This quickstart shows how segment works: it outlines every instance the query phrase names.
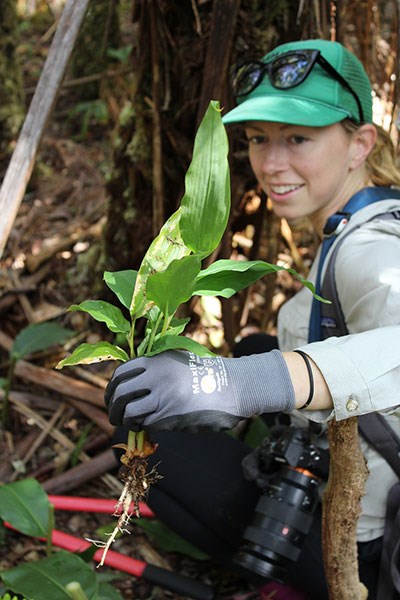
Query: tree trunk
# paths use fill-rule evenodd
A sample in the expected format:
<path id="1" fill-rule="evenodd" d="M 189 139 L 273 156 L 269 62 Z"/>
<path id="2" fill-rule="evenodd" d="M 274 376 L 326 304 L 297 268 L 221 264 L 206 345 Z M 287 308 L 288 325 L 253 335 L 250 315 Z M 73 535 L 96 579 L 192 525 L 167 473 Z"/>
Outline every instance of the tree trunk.
<path id="1" fill-rule="evenodd" d="M 325 572 L 328 585 L 330 600 L 363 600 L 367 598 L 368 593 L 364 585 L 359 581 L 358 569 L 356 533 L 357 523 L 361 510 L 360 502 L 365 490 L 365 483 L 368 477 L 368 471 L 365 460 L 360 447 L 357 425 L 357 416 L 341 421 L 331 420 L 328 425 L 328 436 L 330 456 L 330 471 L 328 483 L 323 498 L 322 529 L 322 543 Z"/>

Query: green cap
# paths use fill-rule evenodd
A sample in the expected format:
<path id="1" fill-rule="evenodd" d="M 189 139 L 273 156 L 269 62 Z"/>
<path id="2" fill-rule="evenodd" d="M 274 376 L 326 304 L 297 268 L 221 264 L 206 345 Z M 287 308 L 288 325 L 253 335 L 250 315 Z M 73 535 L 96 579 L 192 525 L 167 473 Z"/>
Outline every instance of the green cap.
<path id="1" fill-rule="evenodd" d="M 248 95 L 238 98 L 238 106 L 226 114 L 222 119 L 224 124 L 252 121 L 268 121 L 307 126 L 327 126 L 348 118 L 360 123 L 360 115 L 356 99 L 350 91 L 316 62 L 305 81 L 295 87 L 288 89 L 276 89 L 271 85 L 267 72 L 259 85 Z M 307 49 L 320 51 L 322 56 L 346 81 L 359 98 L 364 115 L 364 122 L 372 123 L 372 103 L 371 84 L 363 66 L 356 56 L 339 43 L 325 40 L 306 40 L 304 41 L 287 43 L 279 46 L 265 56 L 261 61 L 266 63 L 283 53 Z"/>

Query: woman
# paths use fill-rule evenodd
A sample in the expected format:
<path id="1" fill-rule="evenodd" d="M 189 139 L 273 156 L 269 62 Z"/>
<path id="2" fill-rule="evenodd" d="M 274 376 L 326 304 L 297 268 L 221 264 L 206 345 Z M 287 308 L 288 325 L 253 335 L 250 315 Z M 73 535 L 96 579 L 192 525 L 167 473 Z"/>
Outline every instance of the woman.
<path id="1" fill-rule="evenodd" d="M 336 261 L 335 280 L 349 335 L 318 341 L 309 334 L 312 294 L 303 289 L 280 309 L 278 325 L 279 350 L 265 347 L 265 352 L 234 358 L 202 359 L 186 353 L 168 352 L 153 358 L 138 358 L 118 367 L 106 391 L 111 423 L 137 429 L 145 428 L 161 440 L 156 459 L 165 478 L 152 490 L 149 500 L 159 516 L 193 542 L 226 564 L 240 545 L 243 528 L 250 519 L 261 491 L 241 475 L 241 460 L 249 450 L 229 436 L 215 433 L 232 427 L 244 418 L 267 413 L 289 413 L 293 424 L 307 427 L 309 423 L 324 423 L 334 417 L 338 420 L 380 410 L 400 435 L 400 221 L 381 219 L 382 213 L 400 210 L 400 200 L 394 195 L 355 212 L 349 223 L 355 230 L 340 246 Z M 326 220 L 342 209 L 355 194 L 368 187 L 400 185 L 388 137 L 372 123 L 371 85 L 359 60 L 339 43 L 311 40 L 282 45 L 265 56 L 261 62 L 244 64 L 236 70 L 235 82 L 238 106 L 224 116 L 224 124 L 241 123 L 249 143 L 249 160 L 260 186 L 268 196 L 277 215 L 290 220 L 307 217 L 322 240 Z M 388 465 L 372 448 L 362 444 L 371 474 L 358 527 L 360 575 L 374 599 L 384 521 L 386 493 L 397 478 Z M 298 560 L 288 566 L 288 580 L 317 600 L 327 598 L 321 559 L 318 518 L 316 518 Z M 193 376 L 201 378 L 205 368 L 211 369 L 219 384 L 213 392 L 208 388 L 192 390 Z M 318 254 L 308 279 L 315 280 L 319 258 Z"/>

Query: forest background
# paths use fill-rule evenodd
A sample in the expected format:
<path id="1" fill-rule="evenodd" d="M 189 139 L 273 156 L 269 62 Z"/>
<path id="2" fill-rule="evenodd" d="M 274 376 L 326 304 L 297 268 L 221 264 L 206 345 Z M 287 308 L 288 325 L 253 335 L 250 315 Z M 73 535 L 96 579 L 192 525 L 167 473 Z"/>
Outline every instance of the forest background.
<path id="1" fill-rule="evenodd" d="M 183 196 L 184 176 L 190 162 L 195 134 L 210 99 L 217 99 L 226 110 L 235 105 L 229 87 L 229 69 L 236 61 L 259 57 L 280 42 L 319 37 L 341 41 L 360 57 L 373 83 L 375 120 L 392 132 L 393 141 L 398 145 L 399 1 L 250 0 L 188 0 L 176 2 L 146 0 L 91 0 L 55 103 L 42 136 L 34 168 L 0 260 L 0 372 L 7 373 L 11 343 L 29 323 L 56 321 L 76 331 L 70 347 L 37 353 L 20 362 L 13 382 L 11 428 L 1 438 L 4 460 L 0 478 L 5 483 L 29 476 L 37 478 L 49 492 L 110 496 L 118 491 L 118 481 L 112 475 L 111 429 L 102 405 L 102 393 L 114 365 L 54 375 L 54 366 L 77 341 L 97 341 L 105 332 L 81 313 L 65 313 L 68 306 L 92 297 L 108 298 L 102 278 L 103 270 L 137 269 L 149 244 Z M 0 175 L 3 180 L 64 8 L 64 0 L 1 0 L 0 19 Z M 256 186 L 246 160 L 246 149 L 239 130 L 229 132 L 231 148 L 232 210 L 227 232 L 213 258 L 259 259 L 293 267 L 306 276 L 317 243 L 311 230 L 303 231 L 276 218 Z M 190 335 L 220 354 L 229 354 L 237 337 L 259 330 L 274 333 L 279 306 L 298 290 L 298 283 L 285 271 L 261 281 L 233 299 L 190 302 L 184 309 L 191 318 Z M 137 551 L 160 565 L 201 573 L 205 565 L 182 563 L 182 555 L 158 549 L 141 533 Z M 16 564 L 29 553 L 41 552 L 16 538 L 2 550 L 3 564 Z M 125 598 L 149 597 L 149 588 L 143 582 L 131 592 L 132 580 L 119 582 Z M 66 526 L 83 529 L 90 534 L 97 525 L 93 517 L 81 515 Z"/>

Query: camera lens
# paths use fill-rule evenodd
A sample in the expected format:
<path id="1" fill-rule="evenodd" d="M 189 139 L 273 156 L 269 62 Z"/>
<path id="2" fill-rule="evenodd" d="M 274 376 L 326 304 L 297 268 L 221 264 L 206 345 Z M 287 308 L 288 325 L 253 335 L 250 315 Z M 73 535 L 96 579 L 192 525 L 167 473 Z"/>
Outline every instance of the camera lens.
<path id="1" fill-rule="evenodd" d="M 256 506 L 253 521 L 245 530 L 243 536 L 244 543 L 234 557 L 234 562 L 244 569 L 264 578 L 268 578 L 284 582 L 287 566 L 290 561 L 296 561 L 299 556 L 304 538 L 309 531 L 312 523 L 314 512 L 319 500 L 318 491 L 320 480 L 310 472 L 306 470 L 288 466 L 283 466 L 281 470 L 272 478 Z"/>

